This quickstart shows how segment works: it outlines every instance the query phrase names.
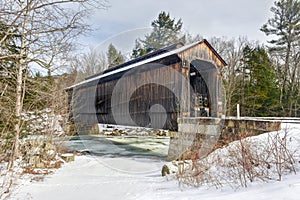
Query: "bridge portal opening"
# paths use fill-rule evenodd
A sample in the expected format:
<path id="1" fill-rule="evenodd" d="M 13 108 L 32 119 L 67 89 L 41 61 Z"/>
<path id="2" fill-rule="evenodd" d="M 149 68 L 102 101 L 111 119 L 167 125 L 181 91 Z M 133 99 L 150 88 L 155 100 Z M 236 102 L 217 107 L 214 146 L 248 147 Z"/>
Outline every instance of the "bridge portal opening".
<path id="1" fill-rule="evenodd" d="M 220 117 L 223 113 L 223 97 L 221 85 L 221 76 L 216 66 L 212 63 L 207 61 L 195 59 L 190 64 L 190 78 L 191 90 L 193 90 L 191 97 L 191 103 L 190 108 L 191 112 L 190 117 Z"/>

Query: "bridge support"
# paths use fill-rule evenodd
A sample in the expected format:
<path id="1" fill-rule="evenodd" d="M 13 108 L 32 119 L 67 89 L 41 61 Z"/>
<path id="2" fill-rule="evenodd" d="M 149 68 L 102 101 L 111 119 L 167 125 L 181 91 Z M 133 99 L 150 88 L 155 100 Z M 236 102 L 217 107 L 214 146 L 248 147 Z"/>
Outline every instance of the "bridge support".
<path id="1" fill-rule="evenodd" d="M 187 117 L 178 118 L 178 132 L 174 133 L 170 138 L 170 142 L 168 154 L 168 160 L 176 160 L 195 159 L 200 158 L 206 155 L 211 151 L 218 139 L 220 135 L 221 131 L 221 118 L 199 117 L 193 117 L 195 118 Z"/>
<path id="2" fill-rule="evenodd" d="M 266 132 L 277 131 L 281 129 L 281 122 L 277 120 L 262 120 L 251 118 L 247 119 L 239 118 L 241 119 L 234 118 L 230 118 L 225 120 L 220 118 L 200 117 L 183 117 L 178 119 L 178 132 L 173 133 L 173 135 L 170 135 L 170 142 L 168 154 L 168 160 L 179 160 L 198 159 L 205 156 L 209 153 L 215 148 L 219 146 L 223 145 L 227 143 L 244 137 L 256 135 Z"/>

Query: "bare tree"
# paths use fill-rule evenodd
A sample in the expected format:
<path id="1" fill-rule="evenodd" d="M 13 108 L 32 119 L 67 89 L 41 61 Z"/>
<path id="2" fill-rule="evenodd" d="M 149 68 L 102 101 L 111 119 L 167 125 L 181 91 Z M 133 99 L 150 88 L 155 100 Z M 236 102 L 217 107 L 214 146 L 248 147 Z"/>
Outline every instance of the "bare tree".
<path id="1" fill-rule="evenodd" d="M 250 42 L 246 39 L 247 38 L 241 37 L 237 39 L 231 39 L 229 40 L 225 38 L 212 38 L 211 37 L 210 42 L 222 56 L 226 61 L 228 65 L 228 66 L 224 67 L 223 72 L 223 76 L 226 98 L 226 108 L 227 106 L 226 114 L 230 116 L 231 114 L 232 116 L 235 106 L 234 104 L 233 106 L 233 97 L 236 92 L 238 87 L 241 87 L 238 84 L 239 73 L 242 69 L 242 65 L 243 51 L 244 47 Z M 243 101 L 243 99 L 240 100 Z"/>
<path id="2" fill-rule="evenodd" d="M 94 75 L 103 71 L 107 69 L 108 63 L 107 58 L 104 52 L 99 52 L 94 49 L 89 49 L 89 51 L 82 54 L 74 57 L 71 62 L 71 71 L 75 71 L 77 72 L 77 76 L 75 82 L 79 82 L 83 80 L 87 77 L 90 76 Z"/>
<path id="3" fill-rule="evenodd" d="M 91 14 L 91 11 L 95 9 L 102 9 L 106 7 L 106 0 L 28 0 L 20 1 L 2 0 L 0 3 L 0 43 L 1 77 L 7 78 L 0 84 L 5 88 L 1 91 L 1 115 L 6 115 L 8 127 L 1 128 L 1 135 L 4 134 L 13 138 L 7 147 L 12 149 L 8 167 L 10 171 L 1 188 L 4 192 L 8 192 L 13 179 L 13 174 L 14 160 L 20 156 L 20 139 L 24 122 L 21 116 L 25 109 L 24 104 L 25 95 L 30 85 L 29 78 L 30 71 L 33 67 L 47 70 L 49 75 L 55 70 L 62 66 L 69 56 L 69 53 L 74 49 L 74 45 L 78 36 L 91 30 L 91 27 L 85 22 L 86 17 Z M 5 108 L 2 107 L 2 102 L 9 102 Z M 53 100 L 53 105 L 49 104 L 52 109 L 60 105 L 54 106 L 55 102 Z M 45 99 L 50 95 L 40 95 Z M 0 199 L 3 194 L 1 190 Z M 3 108 L 6 112 L 2 112 Z"/>
<path id="4" fill-rule="evenodd" d="M 37 1 L 33 0 L 17 1 L 3 0 L 0 4 L 0 21 L 5 24 L 8 28 L 3 32 L 3 36 L 0 40 L 0 44 L 4 44 L 11 35 L 18 35 L 16 43 L 18 47 L 19 51 L 8 53 L 10 54 L 1 54 L 0 59 L 14 58 L 16 69 L 15 78 L 16 76 L 15 89 L 16 94 L 14 102 L 14 136 L 13 157 L 10 168 L 12 167 L 14 158 L 18 157 L 19 153 L 19 140 L 22 122 L 20 117 L 23 107 L 24 96 L 27 84 L 26 79 L 31 66 L 38 66 L 47 70 L 50 75 L 56 64 L 57 66 L 68 56 L 68 52 L 72 51 L 74 39 L 78 36 L 92 29 L 83 21 L 90 13 L 92 9 L 99 8 L 104 8 L 106 2 L 102 0 L 45 0 Z"/>

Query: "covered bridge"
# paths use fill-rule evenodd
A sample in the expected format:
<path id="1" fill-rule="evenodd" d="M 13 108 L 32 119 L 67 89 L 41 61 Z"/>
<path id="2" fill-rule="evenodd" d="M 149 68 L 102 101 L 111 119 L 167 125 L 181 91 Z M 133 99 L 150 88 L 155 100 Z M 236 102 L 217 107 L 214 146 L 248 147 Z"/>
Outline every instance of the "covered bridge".
<path id="1" fill-rule="evenodd" d="M 207 41 L 206 39 L 192 44 L 184 45 L 180 43 L 167 47 L 146 55 L 111 68 L 87 78 L 83 81 L 68 88 L 69 96 L 72 101 L 73 117 L 75 122 L 85 124 L 93 124 L 97 123 L 127 125 L 178 130 L 177 118 L 182 116 L 191 117 L 220 117 L 223 110 L 221 84 L 221 68 L 227 64 Z"/>

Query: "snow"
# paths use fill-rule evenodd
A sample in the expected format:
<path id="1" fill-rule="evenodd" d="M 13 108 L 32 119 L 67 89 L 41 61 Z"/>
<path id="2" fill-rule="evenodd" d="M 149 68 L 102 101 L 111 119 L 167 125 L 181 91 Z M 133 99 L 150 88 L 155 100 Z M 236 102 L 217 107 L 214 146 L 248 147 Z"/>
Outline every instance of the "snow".
<path id="1" fill-rule="evenodd" d="M 239 199 L 247 200 L 254 199 L 282 199 L 298 200 L 300 193 L 300 174 L 286 176 L 284 181 L 258 185 L 247 188 L 234 191 L 230 188 L 223 190 L 217 190 L 213 188 L 201 188 L 179 187 L 176 180 L 170 180 L 160 176 L 158 163 L 152 162 L 144 162 L 121 158 L 97 158 L 89 156 L 80 156 L 72 163 L 65 165 L 54 174 L 46 177 L 44 181 L 34 182 L 27 182 L 12 195 L 10 199 L 41 199 L 45 200 L 60 199 L 101 199 L 105 200 L 114 199 L 150 199 L 220 199 L 224 200 L 228 199 L 232 200 Z M 129 169 L 129 172 L 122 171 L 109 167 L 107 163 L 116 162 L 122 163 L 123 169 Z M 141 168 L 145 173 L 138 174 L 133 172 L 132 165 L 138 173 Z"/>
<path id="2" fill-rule="evenodd" d="M 31 112 L 33 111 L 21 113 L 21 116 L 25 123 L 27 123 L 26 125 L 28 129 L 27 131 L 23 130 L 24 133 L 31 134 L 33 136 L 37 134 L 53 132 L 53 133 L 58 135 L 62 135 L 64 132 L 61 125 L 60 124 L 63 120 L 62 116 L 54 114 L 49 108 L 45 108 L 47 109 Z"/>
<path id="3" fill-rule="evenodd" d="M 65 153 L 60 156 L 64 157 L 62 156 L 66 157 L 73 156 L 73 154 L 71 153 Z"/>
<path id="4" fill-rule="evenodd" d="M 45 176 L 44 180 L 38 181 L 32 178 L 24 177 L 20 181 L 20 185 L 14 190 L 9 199 L 41 199 L 45 200 L 50 199 L 70 199 L 74 200 L 79 199 L 94 199 L 109 200 L 120 199 L 124 200 L 139 199 L 151 200 L 154 199 L 204 199 L 206 200 L 215 199 L 230 200 L 275 199 L 300 200 L 300 173 L 284 175 L 282 181 L 270 180 L 268 183 L 264 182 L 254 182 L 249 184 L 247 188 L 241 188 L 233 189 L 232 187 L 226 186 L 219 189 L 204 186 L 198 188 L 179 184 L 178 181 L 171 176 L 161 177 L 161 169 L 165 162 L 162 156 L 138 156 L 129 152 L 121 146 L 114 146 L 117 150 L 109 153 L 108 148 L 123 142 L 122 137 L 112 137 L 107 140 L 104 146 L 99 146 L 105 139 L 101 137 L 97 137 L 97 139 L 89 142 L 83 142 L 82 149 L 92 146 L 96 148 L 94 156 L 88 155 L 76 156 L 75 161 L 70 163 L 65 164 L 53 174 Z M 164 140 L 160 138 L 156 143 L 154 138 L 147 140 L 146 149 L 149 149 L 149 155 L 155 151 L 166 154 L 167 139 Z M 295 148 L 299 149 L 300 139 L 300 124 L 291 123 L 282 125 L 282 129 L 287 129 L 290 135 L 297 139 L 290 144 Z M 134 148 L 142 148 L 141 141 L 137 138 L 128 137 L 124 145 L 138 145 Z M 264 141 L 268 134 L 264 134 L 256 137 L 252 140 L 257 140 Z M 78 139 L 72 142 L 76 147 L 80 147 Z M 160 147 L 164 151 L 157 151 Z"/>
<path id="5" fill-rule="evenodd" d="M 148 136 L 151 136 L 159 134 L 164 135 L 168 135 L 169 131 L 168 130 L 158 129 L 149 128 L 145 127 L 133 126 L 117 125 L 111 124 L 98 124 L 98 128 L 99 132 L 104 134 L 105 135 L 111 135 L 115 129 L 116 130 L 120 131 L 125 134 L 128 135 Z"/>

